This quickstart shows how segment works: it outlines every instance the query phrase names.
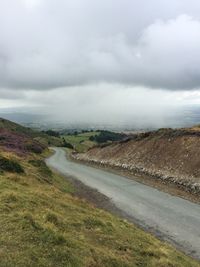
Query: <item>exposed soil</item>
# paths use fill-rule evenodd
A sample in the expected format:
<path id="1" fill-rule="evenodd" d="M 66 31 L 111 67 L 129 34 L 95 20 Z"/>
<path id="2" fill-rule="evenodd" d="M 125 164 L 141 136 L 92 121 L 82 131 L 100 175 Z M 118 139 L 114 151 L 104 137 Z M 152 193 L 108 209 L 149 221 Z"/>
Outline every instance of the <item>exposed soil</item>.
<path id="1" fill-rule="evenodd" d="M 119 172 L 131 178 L 179 196 L 191 199 L 195 201 L 199 201 L 200 197 L 200 128 L 198 128 L 171 130 L 173 129 L 161 129 L 158 131 L 138 134 L 130 136 L 127 140 L 120 142 L 116 142 L 110 145 L 92 148 L 87 153 L 81 154 L 72 154 L 73 159 L 105 168 Z"/>

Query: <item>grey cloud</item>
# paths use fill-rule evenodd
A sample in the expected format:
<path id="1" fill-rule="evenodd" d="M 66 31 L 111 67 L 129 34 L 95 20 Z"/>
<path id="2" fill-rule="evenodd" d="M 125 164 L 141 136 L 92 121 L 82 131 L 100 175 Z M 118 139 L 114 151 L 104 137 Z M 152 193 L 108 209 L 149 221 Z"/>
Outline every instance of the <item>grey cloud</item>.
<path id="1" fill-rule="evenodd" d="M 19 0 L 13 1 L 0 1 L 0 87 L 5 88 L 36 89 L 40 90 L 61 87 L 82 85 L 102 82 L 135 85 L 140 85 L 153 88 L 160 88 L 174 90 L 192 89 L 200 87 L 200 5 L 199 1 L 175 0 L 162 1 L 156 0 L 148 1 L 140 0 L 99 0 L 95 1 L 89 0 L 70 0 L 66 1 L 44 0 L 31 1 Z"/>
<path id="2" fill-rule="evenodd" d="M 11 90 L 9 89 L 10 90 L 6 89 L 1 89 L 0 87 L 0 100 L 5 99 L 14 100 L 18 99 L 22 100 L 25 99 L 25 93 L 22 91 Z"/>
<path id="3" fill-rule="evenodd" d="M 63 122 L 67 124 L 78 124 L 83 123 L 93 125 L 108 125 L 124 127 L 128 125 L 132 127 L 142 127 L 146 126 L 163 127 L 170 124 L 172 125 L 174 113 L 177 111 L 180 106 L 177 96 L 179 96 L 179 92 L 171 92 L 159 90 L 153 90 L 140 87 L 134 89 L 130 87 L 125 87 L 117 85 L 101 84 L 94 87 L 92 86 L 70 87 L 66 90 L 62 88 L 45 92 L 35 91 L 27 101 L 38 103 L 37 112 L 44 114 L 48 114 L 49 120 Z"/>

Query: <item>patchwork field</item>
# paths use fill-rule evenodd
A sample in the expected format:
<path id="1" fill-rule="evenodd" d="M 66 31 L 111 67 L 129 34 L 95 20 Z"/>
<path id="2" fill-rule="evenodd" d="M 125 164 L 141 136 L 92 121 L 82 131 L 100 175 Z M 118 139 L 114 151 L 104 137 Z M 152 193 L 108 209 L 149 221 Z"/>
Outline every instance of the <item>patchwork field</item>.
<path id="1" fill-rule="evenodd" d="M 63 135 L 62 137 L 68 142 L 73 145 L 75 150 L 78 152 L 85 152 L 90 148 L 97 144 L 97 143 L 88 139 L 92 136 L 98 135 L 100 133 L 98 132 L 87 132 L 85 133 L 80 133 L 76 135 Z"/>

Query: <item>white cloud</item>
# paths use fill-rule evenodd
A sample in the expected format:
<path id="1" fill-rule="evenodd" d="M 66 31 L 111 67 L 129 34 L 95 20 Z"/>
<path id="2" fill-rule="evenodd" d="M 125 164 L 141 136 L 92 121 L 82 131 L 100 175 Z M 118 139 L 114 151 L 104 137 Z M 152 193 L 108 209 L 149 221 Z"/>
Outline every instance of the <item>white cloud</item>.
<path id="1" fill-rule="evenodd" d="M 58 0 L 8 0 L 0 2 L 0 107 L 36 106 L 38 112 L 46 112 L 55 118 L 66 118 L 72 121 L 127 122 L 147 123 L 152 122 L 165 125 L 169 112 L 172 115 L 176 106 L 199 103 L 200 73 L 200 2 L 196 0 L 147 0 Z"/>
<path id="2" fill-rule="evenodd" d="M 103 84 L 92 86 L 83 86 L 55 89 L 47 92 L 41 91 L 31 91 L 27 92 L 23 104 L 27 106 L 32 103 L 36 103 L 35 111 L 42 113 L 49 114 L 49 119 L 63 121 L 67 123 L 78 123 L 105 124 L 120 125 L 130 124 L 133 126 L 141 127 L 145 125 L 158 126 L 163 126 L 172 121 L 172 118 L 175 111 L 181 107 L 182 102 L 181 98 L 185 94 L 182 92 L 175 92 L 159 90 L 152 90 L 142 87 L 137 87 L 133 88 L 129 86 L 127 87 L 117 85 Z"/>
<path id="3" fill-rule="evenodd" d="M 152 88 L 175 89 L 192 89 L 200 87 L 200 21 L 196 13 L 200 5 L 197 1 L 193 8 L 185 1 L 174 0 L 164 1 L 153 0 L 151 3 L 128 0 L 115 2 L 111 0 L 104 1 L 78 0 L 58 1 L 52 0 L 18 0 L 14 2 L 10 0 L 0 3 L 0 87 L 34 89 L 40 90 L 64 86 L 88 84 L 96 82 L 103 82 L 147 86 Z M 145 3 L 148 13 L 141 5 Z M 169 1 L 174 8 L 173 13 Z"/>
<path id="4" fill-rule="evenodd" d="M 27 8 L 32 8 L 30 9 L 38 7 L 41 3 L 41 0 L 21 0 L 23 4 L 24 3 L 25 4 Z"/>

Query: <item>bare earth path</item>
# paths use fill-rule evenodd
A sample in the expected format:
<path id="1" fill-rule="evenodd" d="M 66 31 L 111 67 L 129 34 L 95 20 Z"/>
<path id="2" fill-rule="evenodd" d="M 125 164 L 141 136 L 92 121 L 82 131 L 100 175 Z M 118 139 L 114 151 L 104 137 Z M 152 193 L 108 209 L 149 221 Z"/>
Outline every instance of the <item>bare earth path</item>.
<path id="1" fill-rule="evenodd" d="M 187 252 L 200 260 L 200 205 L 188 201 L 157 190 L 151 187 L 139 183 L 122 176 L 70 161 L 66 159 L 65 151 L 61 148 L 54 148 L 55 154 L 46 161 L 49 166 L 54 168 L 64 175 L 70 175 L 84 183 L 86 185 L 97 190 L 111 199 L 114 204 L 121 210 L 133 218 L 143 227 L 150 228 L 159 233 L 168 240 L 170 240 Z"/>

